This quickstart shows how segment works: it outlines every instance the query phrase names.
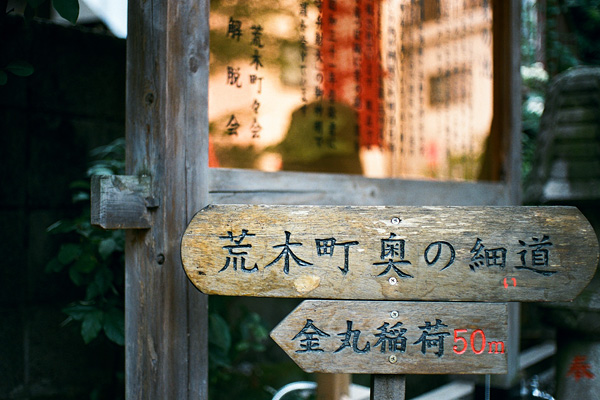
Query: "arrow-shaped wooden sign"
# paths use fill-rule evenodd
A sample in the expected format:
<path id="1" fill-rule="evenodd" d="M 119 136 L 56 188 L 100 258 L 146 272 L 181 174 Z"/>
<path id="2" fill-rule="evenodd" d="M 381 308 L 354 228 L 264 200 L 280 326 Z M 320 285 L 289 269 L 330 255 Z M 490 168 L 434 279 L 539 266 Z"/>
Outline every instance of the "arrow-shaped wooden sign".
<path id="1" fill-rule="evenodd" d="M 358 301 L 305 300 L 271 332 L 271 337 L 305 372 L 342 373 L 401 374 L 499 374 L 507 372 L 507 305 L 498 303 L 470 303 Z"/>
<path id="2" fill-rule="evenodd" d="M 335 299 L 484 301 L 570 301 L 592 280 L 598 261 L 598 242 L 592 227 L 579 211 L 572 207 L 369 207 L 213 205 L 202 210 L 193 218 L 182 239 L 182 261 L 191 282 L 204 293 L 240 296 L 295 297 Z"/>

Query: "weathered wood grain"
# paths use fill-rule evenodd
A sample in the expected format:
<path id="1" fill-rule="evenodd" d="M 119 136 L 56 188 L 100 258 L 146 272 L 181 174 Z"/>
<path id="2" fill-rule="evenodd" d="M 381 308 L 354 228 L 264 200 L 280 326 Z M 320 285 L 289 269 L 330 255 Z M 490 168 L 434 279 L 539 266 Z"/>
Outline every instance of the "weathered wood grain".
<path id="1" fill-rule="evenodd" d="M 368 206 L 383 205 L 403 205 L 408 206 L 445 205 L 461 206 L 490 205 L 502 206 L 511 204 L 513 195 L 510 185 L 504 182 L 483 182 L 433 181 L 402 179 L 387 179 L 371 178 L 355 175 L 329 174 L 283 171 L 275 173 L 252 170 L 212 168 L 210 172 L 209 200 L 211 204 L 253 204 L 352 205 Z"/>
<path id="2" fill-rule="evenodd" d="M 507 306 L 501 303 L 356 301 L 306 300 L 287 316 L 270 334 L 273 339 L 305 372 L 393 374 L 502 374 L 507 372 Z"/>
<path id="3" fill-rule="evenodd" d="M 566 207 L 372 207 L 219 205 L 206 207 L 194 217 L 182 239 L 182 260 L 189 278 L 203 293 L 244 296 L 360 299 L 494 301 L 564 301 L 573 299 L 592 279 L 598 260 L 598 243 L 591 226 L 576 208 Z"/>
<path id="4" fill-rule="evenodd" d="M 145 229 L 151 227 L 151 217 L 149 209 L 157 208 L 158 204 L 152 197 L 151 178 L 147 176 L 130 176 L 106 175 L 104 176 L 92 176 L 91 183 L 91 223 L 106 229 Z"/>
<path id="5" fill-rule="evenodd" d="M 131 400 L 208 399 L 208 323 L 207 298 L 190 286 L 182 270 L 179 243 L 183 231 L 195 212 L 207 204 L 208 192 L 208 119 L 207 113 L 208 75 L 209 2 L 192 0 L 131 0 L 128 7 L 126 169 L 128 175 L 152 177 L 152 195 L 160 206 L 151 212 L 151 230 L 128 230 L 125 249 L 126 261 L 125 322 L 126 342 L 126 398 Z"/>
<path id="6" fill-rule="evenodd" d="M 349 397 L 351 381 L 351 374 L 316 374 L 317 389 L 316 400 L 324 400 L 343 399 Z"/>
<path id="7" fill-rule="evenodd" d="M 406 392 L 406 375 L 371 375 L 371 387 L 370 400 L 404 400 Z"/>

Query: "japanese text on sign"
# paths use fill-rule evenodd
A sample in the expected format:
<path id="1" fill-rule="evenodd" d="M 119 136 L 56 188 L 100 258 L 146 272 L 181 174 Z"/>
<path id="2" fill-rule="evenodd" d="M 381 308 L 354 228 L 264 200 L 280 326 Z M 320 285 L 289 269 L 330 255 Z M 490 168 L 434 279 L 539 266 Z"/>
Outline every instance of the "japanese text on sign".
<path id="1" fill-rule="evenodd" d="M 320 259 L 312 262 L 302 259 L 294 253 L 292 247 L 301 247 L 305 245 L 300 242 L 290 242 L 293 233 L 284 230 L 285 242 L 270 246 L 274 249 L 281 249 L 278 255 L 263 268 L 282 265 L 284 274 L 289 274 L 291 267 L 323 266 L 323 262 L 320 258 L 324 256 L 333 259 L 335 247 L 343 247 L 343 267 L 336 266 L 344 276 L 349 272 L 351 264 L 350 259 L 351 248 L 360 244 L 359 240 L 340 241 L 334 237 L 323 238 L 315 237 L 314 243 L 307 243 L 307 247 L 314 248 L 313 254 Z M 411 244 L 407 240 L 392 232 L 388 236 L 380 239 L 380 251 L 372 265 L 376 276 L 392 275 L 401 278 L 415 278 L 410 274 L 401 269 L 413 265 L 405 256 L 405 248 Z M 558 271 L 549 269 L 550 251 L 553 245 L 548 235 L 533 236 L 529 243 L 518 239 L 518 244 L 525 248 L 514 255 L 516 260 L 512 268 L 525 270 L 545 276 L 551 276 Z M 243 228 L 237 236 L 231 230 L 218 238 L 232 243 L 221 247 L 226 250 L 224 266 L 218 272 L 225 272 L 231 265 L 233 271 L 238 271 L 238 261 L 240 266 L 239 271 L 251 273 L 260 271 L 256 262 L 250 267 L 246 267 L 246 259 L 252 247 L 249 239 L 258 235 Z M 507 248 L 503 246 L 493 247 L 486 247 L 482 239 L 477 237 L 474 241 L 473 247 L 469 250 L 470 258 L 464 260 L 473 273 L 481 269 L 507 269 Z M 438 240 L 428 244 L 424 249 L 419 249 L 427 266 L 438 266 L 441 272 L 452 266 L 456 260 L 456 250 L 453 244 L 445 240 Z M 247 243 L 241 243 L 248 237 Z"/>

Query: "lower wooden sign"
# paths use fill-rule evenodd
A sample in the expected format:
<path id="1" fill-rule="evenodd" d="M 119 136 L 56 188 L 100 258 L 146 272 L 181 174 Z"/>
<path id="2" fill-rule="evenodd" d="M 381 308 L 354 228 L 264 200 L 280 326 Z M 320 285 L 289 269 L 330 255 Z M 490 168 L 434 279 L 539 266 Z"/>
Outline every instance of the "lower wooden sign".
<path id="1" fill-rule="evenodd" d="M 270 333 L 273 339 L 305 372 L 384 374 L 502 374 L 507 373 L 508 332 L 506 303 L 426 302 L 366 301 L 305 300 Z"/>

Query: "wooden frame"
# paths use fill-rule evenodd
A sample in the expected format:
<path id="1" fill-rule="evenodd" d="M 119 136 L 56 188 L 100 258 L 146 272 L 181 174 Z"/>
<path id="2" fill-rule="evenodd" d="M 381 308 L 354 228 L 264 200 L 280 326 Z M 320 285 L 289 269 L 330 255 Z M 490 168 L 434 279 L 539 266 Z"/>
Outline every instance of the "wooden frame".
<path id="1" fill-rule="evenodd" d="M 216 168 L 209 171 L 209 204 L 232 204 L 236 203 L 259 204 L 349 205 L 513 205 L 510 187 L 506 183 L 486 182 L 467 182 L 429 181 L 368 178 L 356 175 L 287 172 L 273 173 L 249 170 L 225 169 Z"/>

